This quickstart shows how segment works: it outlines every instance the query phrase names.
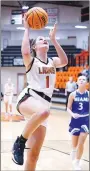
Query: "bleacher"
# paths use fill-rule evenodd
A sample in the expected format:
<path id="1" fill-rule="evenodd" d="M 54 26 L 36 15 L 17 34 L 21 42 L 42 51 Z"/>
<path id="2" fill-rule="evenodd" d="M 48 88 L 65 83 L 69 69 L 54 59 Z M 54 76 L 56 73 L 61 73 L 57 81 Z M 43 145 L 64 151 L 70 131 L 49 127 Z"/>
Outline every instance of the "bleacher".
<path id="1" fill-rule="evenodd" d="M 85 64 L 86 61 L 89 65 L 89 52 L 85 50 L 80 53 L 76 55 L 76 65 L 80 66 L 81 65 Z"/>
<path id="2" fill-rule="evenodd" d="M 19 60 L 21 59 L 22 61 L 21 48 L 21 46 L 8 46 L 2 51 L 1 52 L 1 66 L 4 67 L 4 66 L 6 67 L 11 66 L 23 66 L 23 64 L 21 61 L 20 65 L 19 65 L 18 60 Z M 66 53 L 69 59 L 69 61 L 68 66 L 72 66 L 70 65 L 74 66 L 76 62 L 75 61 L 74 55 L 75 57 L 75 55 L 80 53 L 82 50 L 83 49 L 78 49 L 74 46 L 73 45 L 65 46 L 66 45 L 62 46 L 63 49 Z M 48 52 L 48 57 L 53 57 L 57 56 L 57 53 L 53 45 L 51 45 Z M 15 58 L 17 61 L 18 62 L 15 62 Z"/>
<path id="3" fill-rule="evenodd" d="M 21 50 L 21 46 L 8 46 L 2 51 L 1 52 L 1 66 L 5 67 L 4 66 L 6 67 L 11 66 L 19 66 L 19 64 L 17 65 L 14 64 L 14 59 L 22 59 Z"/>
<path id="4" fill-rule="evenodd" d="M 69 67 L 67 71 L 59 72 L 56 73 L 56 82 L 55 87 L 61 90 L 62 93 L 65 89 L 66 85 L 66 82 L 70 79 L 68 78 L 72 76 L 75 82 L 77 81 L 77 77 L 79 73 L 83 70 L 83 67 L 71 67 L 73 66 Z"/>

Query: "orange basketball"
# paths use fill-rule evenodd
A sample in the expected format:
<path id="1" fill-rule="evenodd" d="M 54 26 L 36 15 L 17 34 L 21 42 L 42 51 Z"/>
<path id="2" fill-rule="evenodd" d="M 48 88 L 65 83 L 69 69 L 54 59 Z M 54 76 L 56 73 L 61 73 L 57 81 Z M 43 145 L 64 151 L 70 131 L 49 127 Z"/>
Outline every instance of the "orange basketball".
<path id="1" fill-rule="evenodd" d="M 30 27 L 30 28 L 38 30 L 45 27 L 48 21 L 48 15 L 45 10 L 39 7 L 34 7 L 30 9 L 27 11 L 27 21 Z"/>

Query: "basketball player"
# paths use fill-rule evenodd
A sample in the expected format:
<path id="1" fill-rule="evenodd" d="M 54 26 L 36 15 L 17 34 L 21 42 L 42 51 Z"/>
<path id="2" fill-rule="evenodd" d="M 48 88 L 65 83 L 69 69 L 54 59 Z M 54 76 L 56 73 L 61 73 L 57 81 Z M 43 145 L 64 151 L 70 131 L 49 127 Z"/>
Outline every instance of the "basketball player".
<path id="1" fill-rule="evenodd" d="M 81 170 L 80 161 L 81 158 L 83 153 L 84 148 L 84 144 L 89 132 L 89 91 L 86 90 L 87 79 L 85 75 L 80 74 L 77 81 L 78 87 L 78 89 L 70 94 L 68 102 L 68 106 L 67 110 L 70 114 L 72 118 L 71 119 L 70 125 L 69 132 L 71 132 L 72 138 L 72 150 L 71 157 L 72 155 L 73 165 L 75 170 Z"/>
<path id="2" fill-rule="evenodd" d="M 12 100 L 13 96 L 14 86 L 11 80 L 11 78 L 8 78 L 8 80 L 4 87 L 4 98 L 5 110 L 5 114 L 7 118 L 9 113 L 11 116 L 12 114 Z M 9 111 L 8 109 L 9 106 Z"/>
<path id="3" fill-rule="evenodd" d="M 21 93 L 18 98 L 18 103 L 17 105 L 19 112 L 29 119 L 27 123 L 25 128 L 20 137 L 17 138 L 13 146 L 13 159 L 16 164 L 23 165 L 24 161 L 24 151 L 26 142 L 28 143 L 28 147 L 30 147 L 30 151 L 29 149 L 27 153 L 27 158 L 25 166 L 25 171 L 30 170 L 35 171 L 36 165 L 43 142 L 45 137 L 47 124 L 47 119 L 50 113 L 50 104 L 53 91 L 55 82 L 55 78 L 56 68 L 58 67 L 62 67 L 66 66 L 68 61 L 65 53 L 55 38 L 56 32 L 56 25 L 55 23 L 54 29 L 50 32 L 49 36 L 51 41 L 55 48 L 57 52 L 58 56 L 52 59 L 48 58 L 47 53 L 49 49 L 49 44 L 45 38 L 40 36 L 37 38 L 34 46 L 30 48 L 29 37 L 29 28 L 26 20 L 26 16 L 25 14 L 24 20 L 24 24 L 25 30 L 23 39 L 22 44 L 22 49 L 21 47 L 23 59 L 26 69 L 27 79 L 28 85 Z M 34 58 L 30 52 L 34 49 L 36 53 L 36 57 Z"/>

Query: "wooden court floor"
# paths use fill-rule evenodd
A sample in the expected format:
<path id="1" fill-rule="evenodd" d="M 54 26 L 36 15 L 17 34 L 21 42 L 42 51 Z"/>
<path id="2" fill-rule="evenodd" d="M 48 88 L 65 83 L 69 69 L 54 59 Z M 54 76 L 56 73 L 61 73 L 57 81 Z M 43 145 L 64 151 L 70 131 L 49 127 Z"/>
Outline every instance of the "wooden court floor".
<path id="1" fill-rule="evenodd" d="M 71 140 L 70 136 L 68 132 L 68 126 L 70 118 L 69 114 L 65 111 L 61 110 L 56 110 L 56 106 L 55 109 L 51 109 L 51 113 L 49 118 L 48 120 L 48 124 L 46 137 L 41 151 L 40 156 L 38 161 L 36 170 L 38 171 L 41 170 L 41 171 L 46 170 L 51 170 L 49 171 L 56 170 L 73 170 L 71 161 L 70 156 L 71 144 Z M 19 170 L 23 171 L 24 169 L 24 164 L 23 166 L 19 166 L 13 163 L 12 159 L 11 158 L 11 153 L 12 145 L 18 134 L 19 135 L 20 135 L 23 129 L 26 122 L 26 121 L 15 122 L 9 121 L 11 122 L 1 122 L 1 169 L 2 171 L 5 170 L 13 171 L 13 170 L 17 171 Z M 85 146 L 84 153 L 82 159 L 82 170 L 89 170 L 89 136 L 86 141 Z M 1 109 L 2 113 L 4 110 L 4 106 L 2 101 L 1 105 Z M 15 108 L 15 103 L 13 103 L 13 110 L 15 114 L 17 112 Z M 25 152 L 25 159 L 26 157 L 26 153 L 27 149 Z M 58 105 L 57 105 L 58 107 L 60 106 Z"/>

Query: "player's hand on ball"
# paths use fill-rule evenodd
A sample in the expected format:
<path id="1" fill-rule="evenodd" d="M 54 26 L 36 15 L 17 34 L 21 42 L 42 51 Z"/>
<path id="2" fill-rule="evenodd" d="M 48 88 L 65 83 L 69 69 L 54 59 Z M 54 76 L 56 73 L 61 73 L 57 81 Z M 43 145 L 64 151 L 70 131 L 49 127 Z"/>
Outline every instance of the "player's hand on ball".
<path id="1" fill-rule="evenodd" d="M 24 26 L 25 28 L 29 28 L 29 26 L 27 22 L 27 13 L 25 13 L 24 16 L 23 20 Z"/>
<path id="2" fill-rule="evenodd" d="M 54 28 L 51 30 L 50 31 L 49 36 L 52 43 L 54 42 L 56 34 L 57 27 L 57 23 L 55 23 Z"/>
<path id="3" fill-rule="evenodd" d="M 80 115 L 76 113 L 74 113 L 72 117 L 76 119 L 80 117 Z"/>

